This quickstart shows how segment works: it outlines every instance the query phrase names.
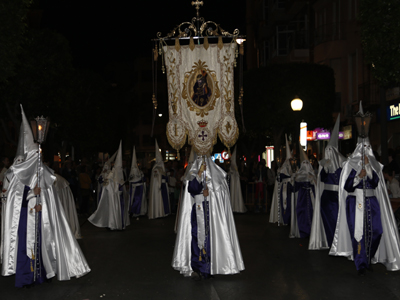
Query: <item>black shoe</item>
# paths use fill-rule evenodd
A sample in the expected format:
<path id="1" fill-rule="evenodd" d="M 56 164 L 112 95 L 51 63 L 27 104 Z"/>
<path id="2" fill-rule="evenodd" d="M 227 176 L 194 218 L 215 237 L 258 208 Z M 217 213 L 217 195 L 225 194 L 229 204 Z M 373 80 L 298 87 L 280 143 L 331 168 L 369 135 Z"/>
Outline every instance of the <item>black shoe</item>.
<path id="1" fill-rule="evenodd" d="M 358 271 L 358 275 L 361 276 L 365 276 L 365 269 L 364 268 L 359 270 Z"/>
<path id="2" fill-rule="evenodd" d="M 368 265 L 370 266 L 366 269 L 369 271 L 373 272 L 373 268 L 372 265 Z"/>
<path id="3" fill-rule="evenodd" d="M 198 272 L 193 272 L 191 275 L 191 279 L 195 281 L 201 281 L 202 279 L 202 278 L 201 274 L 197 273 Z"/>

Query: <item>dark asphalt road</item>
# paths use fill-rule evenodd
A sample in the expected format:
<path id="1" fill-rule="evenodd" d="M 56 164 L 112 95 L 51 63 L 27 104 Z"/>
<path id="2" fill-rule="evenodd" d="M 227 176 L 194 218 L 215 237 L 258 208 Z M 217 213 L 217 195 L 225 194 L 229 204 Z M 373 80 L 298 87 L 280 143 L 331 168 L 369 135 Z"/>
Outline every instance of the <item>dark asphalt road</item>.
<path id="1" fill-rule="evenodd" d="M 268 223 L 268 216 L 264 214 L 248 214 L 234 215 L 246 269 L 242 274 L 225 276 L 219 274 L 213 279 L 197 282 L 182 276 L 170 266 L 175 238 L 173 231 L 175 216 L 153 220 L 142 218 L 137 222 L 134 218 L 131 225 L 125 231 L 113 232 L 98 228 L 86 221 L 81 228 L 83 237 L 79 242 L 92 270 L 89 274 L 81 278 L 63 282 L 53 279 L 52 283 L 48 283 L 29 289 L 18 290 L 14 286 L 14 277 L 0 277 L 0 300 L 34 299 L 47 300 L 66 300 L 101 299 L 105 300 L 124 299 L 188 299 L 192 300 L 221 299 L 375 299 L 400 299 L 400 272 L 387 272 L 383 265 L 374 265 L 374 272 L 369 272 L 363 277 L 358 276 L 353 262 L 341 257 L 330 257 L 327 251 L 307 251 L 308 239 L 288 239 L 289 227 L 281 227 Z"/>

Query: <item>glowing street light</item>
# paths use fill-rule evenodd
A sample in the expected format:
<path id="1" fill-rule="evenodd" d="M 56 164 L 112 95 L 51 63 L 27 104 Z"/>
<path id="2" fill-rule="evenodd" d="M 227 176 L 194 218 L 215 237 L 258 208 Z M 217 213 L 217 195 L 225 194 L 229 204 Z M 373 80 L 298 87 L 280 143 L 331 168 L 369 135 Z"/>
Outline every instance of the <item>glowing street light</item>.
<path id="1" fill-rule="evenodd" d="M 291 107 L 293 111 L 301 111 L 303 106 L 303 102 L 297 95 L 291 102 Z"/>

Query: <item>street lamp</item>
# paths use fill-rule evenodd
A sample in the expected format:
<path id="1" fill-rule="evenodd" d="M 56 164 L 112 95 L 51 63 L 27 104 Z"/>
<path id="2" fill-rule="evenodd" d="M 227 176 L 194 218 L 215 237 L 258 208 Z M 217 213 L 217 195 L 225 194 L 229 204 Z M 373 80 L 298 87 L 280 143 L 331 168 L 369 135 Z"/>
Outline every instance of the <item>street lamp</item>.
<path id="1" fill-rule="evenodd" d="M 306 148 L 306 144 L 307 144 L 306 140 L 307 130 L 307 122 L 306 124 L 303 120 L 300 124 L 300 144 L 304 147 Z M 296 95 L 294 99 L 291 102 L 291 107 L 293 111 L 301 111 L 303 106 L 303 101 Z M 302 135 L 304 135 L 303 139 L 302 136 Z"/>
<path id="2" fill-rule="evenodd" d="M 291 101 L 291 107 L 293 111 L 301 111 L 303 106 L 303 102 L 298 96 L 294 96 L 296 97 Z"/>

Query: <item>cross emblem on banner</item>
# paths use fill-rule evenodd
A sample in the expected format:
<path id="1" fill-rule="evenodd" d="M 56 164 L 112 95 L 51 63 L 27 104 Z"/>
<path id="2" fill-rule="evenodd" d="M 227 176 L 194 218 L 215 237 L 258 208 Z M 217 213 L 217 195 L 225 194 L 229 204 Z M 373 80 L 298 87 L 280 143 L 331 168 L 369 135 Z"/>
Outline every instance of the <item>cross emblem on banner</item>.
<path id="1" fill-rule="evenodd" d="M 206 136 L 207 138 L 207 134 L 203 133 L 205 132 L 203 130 L 201 135 L 198 135 L 198 137 L 202 138 L 202 141 L 206 140 L 205 139 Z"/>

